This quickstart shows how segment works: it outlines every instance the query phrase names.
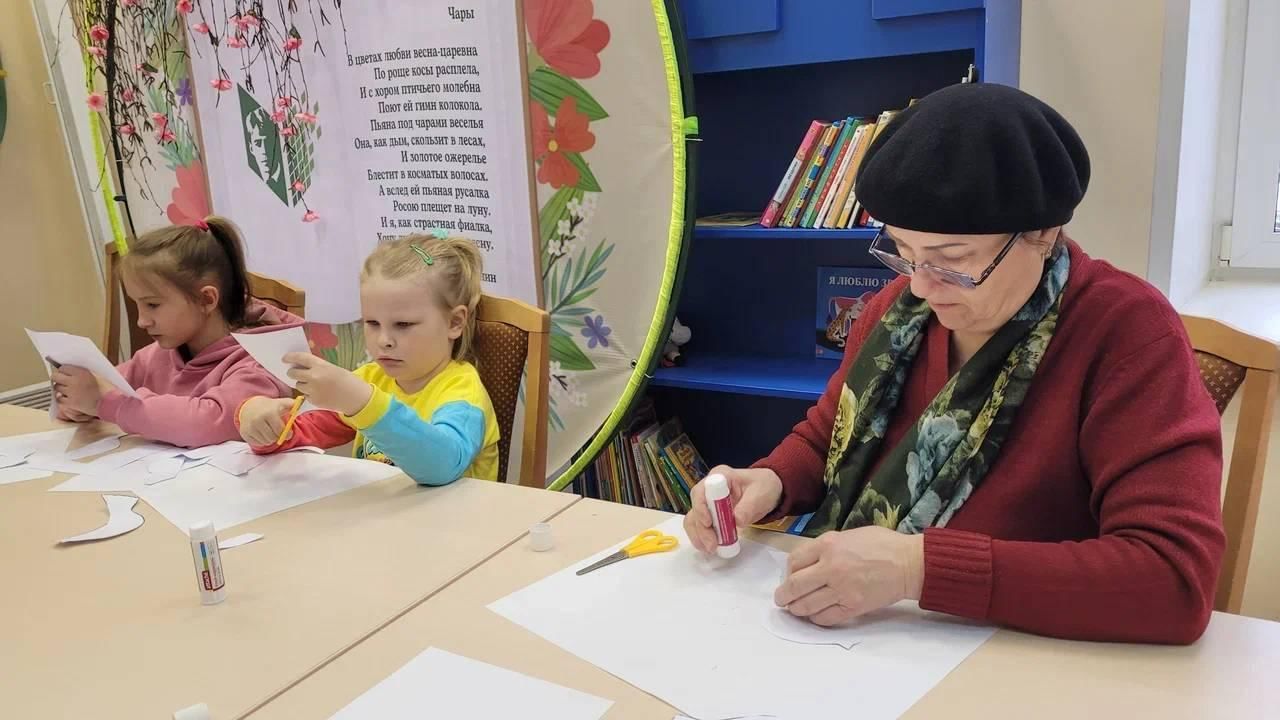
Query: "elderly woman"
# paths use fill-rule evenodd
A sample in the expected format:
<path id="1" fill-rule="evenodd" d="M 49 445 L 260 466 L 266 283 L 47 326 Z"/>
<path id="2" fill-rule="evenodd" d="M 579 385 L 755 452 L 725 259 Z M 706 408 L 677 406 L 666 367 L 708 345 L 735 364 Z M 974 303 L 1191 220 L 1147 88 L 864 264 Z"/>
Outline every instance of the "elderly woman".
<path id="1" fill-rule="evenodd" d="M 837 625 L 906 598 L 924 608 L 1047 635 L 1088 640 L 1189 643 L 1201 636 L 1210 615 L 1224 542 L 1219 503 L 1222 461 L 1219 416 L 1203 385 L 1179 317 L 1162 295 L 1142 280 L 1086 255 L 1062 230 L 1083 196 L 1089 179 L 1089 157 L 1077 133 L 1055 110 L 1017 89 L 967 83 L 935 92 L 901 113 L 871 145 L 857 179 L 858 200 L 884 225 L 870 251 L 901 276 L 870 302 L 850 331 L 845 358 L 819 402 L 771 454 L 748 469 L 718 468 L 728 478 L 740 526 L 783 515 L 814 513 L 804 532 L 819 539 L 794 551 L 774 602 L 820 625 Z M 716 544 L 700 484 L 684 526 L 694 545 L 705 552 Z"/>

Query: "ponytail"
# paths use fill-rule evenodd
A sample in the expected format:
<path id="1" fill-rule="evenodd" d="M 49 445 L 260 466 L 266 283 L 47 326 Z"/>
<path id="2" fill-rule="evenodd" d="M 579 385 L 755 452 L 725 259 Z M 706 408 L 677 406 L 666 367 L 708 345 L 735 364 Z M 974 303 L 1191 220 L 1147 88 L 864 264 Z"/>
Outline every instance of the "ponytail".
<path id="1" fill-rule="evenodd" d="M 209 216 L 205 221 L 209 233 L 220 247 L 226 258 L 228 265 L 227 272 L 219 274 L 219 288 L 221 299 L 220 308 L 225 319 L 232 328 L 239 328 L 245 324 L 246 311 L 250 301 L 250 295 L 243 243 L 235 226 L 227 219 L 217 216 Z"/>

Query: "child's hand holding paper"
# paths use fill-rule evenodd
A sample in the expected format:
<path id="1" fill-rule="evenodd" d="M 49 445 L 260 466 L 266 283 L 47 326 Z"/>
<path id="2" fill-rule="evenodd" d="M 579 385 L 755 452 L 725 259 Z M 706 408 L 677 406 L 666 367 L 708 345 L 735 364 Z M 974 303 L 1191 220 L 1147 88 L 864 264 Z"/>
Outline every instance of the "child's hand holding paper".
<path id="1" fill-rule="evenodd" d="M 51 376 L 56 398 L 60 406 L 59 417 L 78 422 L 77 417 L 91 418 L 98 416 L 98 406 L 103 394 L 115 388 L 111 385 L 84 368 L 72 365 L 62 365 L 53 371 Z"/>

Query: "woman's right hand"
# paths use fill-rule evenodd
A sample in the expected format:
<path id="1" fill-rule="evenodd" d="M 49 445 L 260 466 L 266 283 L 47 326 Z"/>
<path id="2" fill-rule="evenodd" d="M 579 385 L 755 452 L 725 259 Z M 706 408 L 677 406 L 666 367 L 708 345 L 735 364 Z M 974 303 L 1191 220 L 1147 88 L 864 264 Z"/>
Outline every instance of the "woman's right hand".
<path id="1" fill-rule="evenodd" d="M 766 468 L 738 469 L 719 465 L 708 474 L 721 474 L 727 479 L 733 505 L 736 525 L 740 528 L 754 524 L 772 512 L 781 501 L 782 483 L 779 477 L 773 470 Z M 700 482 L 691 490 L 691 510 L 684 518 L 684 529 L 694 547 L 704 553 L 713 552 L 718 544 L 717 538 L 705 497 L 705 482 Z"/>
<path id="2" fill-rule="evenodd" d="M 253 447 L 269 447 L 277 445 L 277 440 L 286 423 L 294 401 L 288 398 L 281 399 L 258 396 L 245 401 L 239 412 L 239 428 L 242 439 Z"/>

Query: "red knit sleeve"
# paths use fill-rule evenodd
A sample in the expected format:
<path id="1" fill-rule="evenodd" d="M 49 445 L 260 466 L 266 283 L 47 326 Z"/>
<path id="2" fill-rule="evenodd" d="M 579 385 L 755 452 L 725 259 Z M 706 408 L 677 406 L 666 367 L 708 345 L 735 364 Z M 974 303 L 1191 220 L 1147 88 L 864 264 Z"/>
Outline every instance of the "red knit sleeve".
<path id="1" fill-rule="evenodd" d="M 870 332 L 908 283 L 907 278 L 898 278 L 878 292 L 855 321 L 850 330 L 843 359 L 835 373 L 831 376 L 819 401 L 807 411 L 805 419 L 795 426 L 790 434 L 765 458 L 758 461 L 752 466 L 772 469 L 782 481 L 783 491 L 780 503 L 770 517 L 801 514 L 817 509 L 825 494 L 823 478 L 836 409 L 849 368 Z"/>
<path id="2" fill-rule="evenodd" d="M 996 540 L 970 532 L 933 528 L 925 532 L 925 576 L 921 605 L 926 608 L 976 618 L 1041 634 L 1080 640 L 1191 643 L 1203 633 L 1210 616 L 1225 541 L 1218 498 L 1222 474 L 1220 418 L 1201 381 L 1193 355 L 1181 330 L 1172 329 L 1102 371 L 1091 397 L 1084 397 L 1085 410 L 1079 437 L 1080 462 L 1092 486 L 1091 505 L 1099 525 L 1099 538 L 1076 542 L 1049 543 Z"/>

